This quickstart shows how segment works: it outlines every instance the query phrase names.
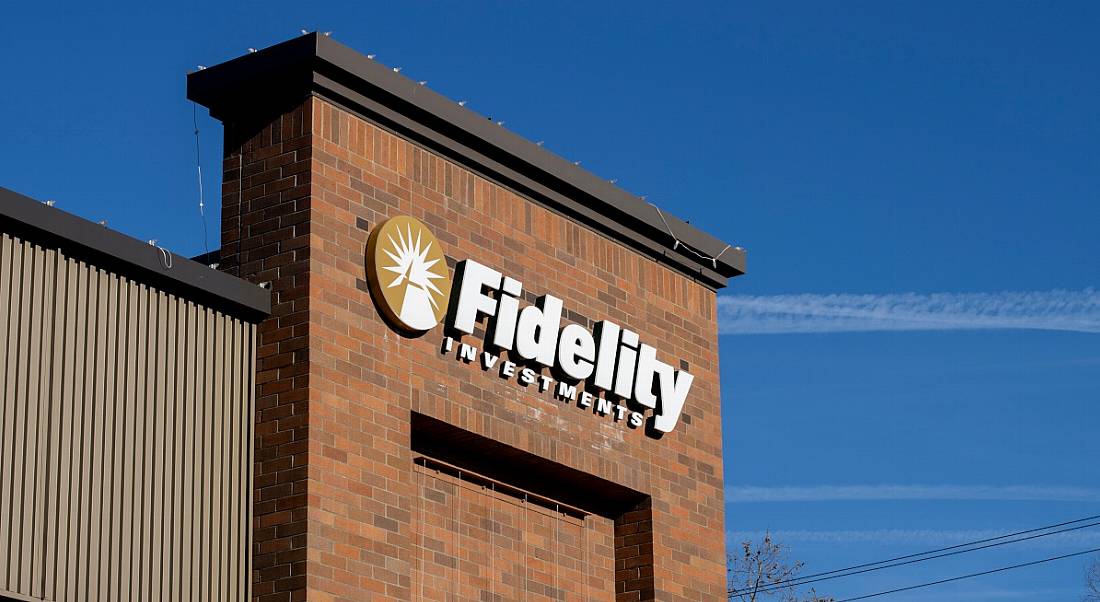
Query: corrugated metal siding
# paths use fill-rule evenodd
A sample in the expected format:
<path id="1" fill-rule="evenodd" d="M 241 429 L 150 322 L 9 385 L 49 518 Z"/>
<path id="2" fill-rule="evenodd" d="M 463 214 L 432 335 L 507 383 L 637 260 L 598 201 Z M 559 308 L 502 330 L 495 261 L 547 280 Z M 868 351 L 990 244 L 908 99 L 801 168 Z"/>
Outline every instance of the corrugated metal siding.
<path id="1" fill-rule="evenodd" d="M 247 600 L 250 596 L 251 487 L 255 336 L 254 325 L 3 233 L 0 248 L 0 584 L 0 594 L 59 601 L 156 600 Z"/>

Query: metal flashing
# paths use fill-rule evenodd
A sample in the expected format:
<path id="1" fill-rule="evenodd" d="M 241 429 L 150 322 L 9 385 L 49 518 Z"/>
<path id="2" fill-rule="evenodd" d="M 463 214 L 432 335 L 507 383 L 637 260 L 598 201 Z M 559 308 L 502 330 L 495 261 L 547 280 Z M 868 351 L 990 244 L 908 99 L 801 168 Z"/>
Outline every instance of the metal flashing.
<path id="1" fill-rule="evenodd" d="M 68 255 L 104 269 L 112 270 L 133 279 L 226 312 L 256 324 L 271 313 L 270 292 L 256 285 L 175 254 L 164 255 L 167 251 L 61 210 L 0 186 L 0 227 L 3 231 L 49 248 L 63 249 Z"/>
<path id="2" fill-rule="evenodd" d="M 225 121 L 241 119 L 314 94 L 338 104 L 521 193 L 542 204 L 650 256 L 713 289 L 725 287 L 727 279 L 745 273 L 745 250 L 725 243 L 532 142 L 350 48 L 325 36 L 311 33 L 188 75 L 187 97 L 209 108 L 212 116 Z"/>

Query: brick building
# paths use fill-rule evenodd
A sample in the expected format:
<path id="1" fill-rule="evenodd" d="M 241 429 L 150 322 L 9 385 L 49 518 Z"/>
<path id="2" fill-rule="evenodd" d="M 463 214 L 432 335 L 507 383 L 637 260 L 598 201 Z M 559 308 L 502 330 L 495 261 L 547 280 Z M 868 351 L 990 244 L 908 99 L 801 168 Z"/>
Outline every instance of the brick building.
<path id="1" fill-rule="evenodd" d="M 187 94 L 225 124 L 221 270 L 248 281 L 272 283 L 272 316 L 258 326 L 253 501 L 252 597 L 265 602 L 379 600 L 646 600 L 693 601 L 725 598 L 722 450 L 715 291 L 744 271 L 744 254 L 328 37 L 310 34 L 189 75 Z M 423 297 L 425 311 L 390 305 L 391 286 Z M 440 250 L 447 266 L 426 259 Z M 506 305 L 520 312 L 509 321 Z"/>

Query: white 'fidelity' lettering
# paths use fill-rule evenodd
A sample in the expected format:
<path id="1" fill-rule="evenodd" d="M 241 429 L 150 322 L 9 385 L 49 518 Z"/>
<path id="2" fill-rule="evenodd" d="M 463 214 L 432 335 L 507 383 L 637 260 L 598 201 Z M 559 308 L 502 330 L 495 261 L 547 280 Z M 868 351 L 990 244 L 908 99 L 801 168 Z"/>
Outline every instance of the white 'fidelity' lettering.
<path id="1" fill-rule="evenodd" d="M 694 378 L 692 374 L 682 371 L 674 371 L 666 364 L 659 374 L 661 395 L 660 400 L 660 406 L 654 420 L 654 429 L 666 433 L 671 432 L 678 422 L 689 390 Z"/>
<path id="2" fill-rule="evenodd" d="M 657 370 L 664 364 L 656 359 L 656 349 L 649 345 L 642 344 L 639 352 L 638 359 L 637 373 L 634 392 L 634 397 L 639 404 L 651 409 L 655 409 L 657 405 L 657 396 L 654 392 L 654 381 Z"/>
<path id="3" fill-rule="evenodd" d="M 520 312 L 516 328 L 515 345 L 517 353 L 524 359 L 533 360 L 548 367 L 554 366 L 555 352 L 563 307 L 562 300 L 550 295 L 544 295 L 537 300 L 536 305 L 525 307 Z"/>
<path id="4" fill-rule="evenodd" d="M 694 378 L 692 374 L 674 369 L 671 365 L 657 359 L 657 348 L 641 342 L 638 334 L 606 320 L 598 322 L 592 332 L 575 322 L 562 327 L 563 301 L 552 295 L 543 295 L 532 305 L 520 309 L 522 283 L 470 259 L 459 262 L 456 273 L 458 295 L 451 318 L 451 328 L 472 335 L 482 317 L 490 317 L 485 340 L 493 347 L 546 367 L 558 369 L 567 382 L 559 382 L 530 367 L 521 367 L 495 353 L 481 351 L 481 365 L 486 371 L 500 365 L 500 376 L 510 378 L 519 374 L 519 382 L 525 386 L 538 384 L 538 389 L 546 393 L 556 381 L 555 396 L 584 408 L 594 408 L 601 416 L 613 413 L 616 421 L 627 420 L 630 428 L 637 428 L 645 422 L 643 414 L 586 391 L 578 391 L 576 382 L 587 381 L 585 388 L 594 387 L 614 395 L 615 399 L 636 401 L 640 406 L 653 410 L 652 429 L 668 434 L 677 425 Z M 468 363 L 477 359 L 477 348 L 460 342 L 457 358 Z M 456 341 L 448 336 L 443 339 L 442 352 L 451 352 Z"/>
<path id="5" fill-rule="evenodd" d="M 456 277 L 460 279 L 460 292 L 452 326 L 459 331 L 469 334 L 473 333 L 479 314 L 491 316 L 496 313 L 497 301 L 483 293 L 483 288 L 498 289 L 501 284 L 502 274 L 497 271 L 471 260 L 466 260 L 459 263 L 456 269 Z"/>
<path id="6" fill-rule="evenodd" d="M 493 338 L 493 344 L 500 349 L 512 350 L 516 331 L 516 323 L 518 318 L 519 304 L 518 298 L 522 291 L 522 284 L 511 277 L 504 277 L 497 308 Z"/>
<path id="7" fill-rule="evenodd" d="M 589 378 L 594 370 L 595 350 L 595 342 L 591 333 L 578 324 L 570 324 L 562 328 L 558 345 L 558 363 L 564 373 L 570 377 L 579 381 Z"/>
<path id="8" fill-rule="evenodd" d="M 619 353 L 615 381 L 614 394 L 625 399 L 631 397 L 633 393 L 634 378 L 639 338 L 638 334 L 632 331 L 624 330 L 621 337 L 622 343 Z"/>
<path id="9" fill-rule="evenodd" d="M 602 321 L 597 323 L 595 331 L 599 340 L 597 360 L 593 382 L 594 385 L 606 391 L 612 391 L 616 355 L 618 346 L 620 329 L 618 325 L 608 321 Z"/>

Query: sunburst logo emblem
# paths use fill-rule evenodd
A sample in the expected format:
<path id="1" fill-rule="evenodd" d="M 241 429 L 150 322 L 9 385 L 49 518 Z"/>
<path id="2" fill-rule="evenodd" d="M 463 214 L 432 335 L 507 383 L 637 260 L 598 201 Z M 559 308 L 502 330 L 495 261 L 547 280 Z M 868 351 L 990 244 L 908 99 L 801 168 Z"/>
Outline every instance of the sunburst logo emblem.
<path id="1" fill-rule="evenodd" d="M 416 219 L 408 216 L 398 216 L 389 219 L 373 229 L 368 242 L 368 281 L 377 304 L 388 319 L 403 330 L 421 332 L 434 328 L 443 319 L 448 305 L 451 285 L 446 261 L 439 243 L 429 229 Z"/>

